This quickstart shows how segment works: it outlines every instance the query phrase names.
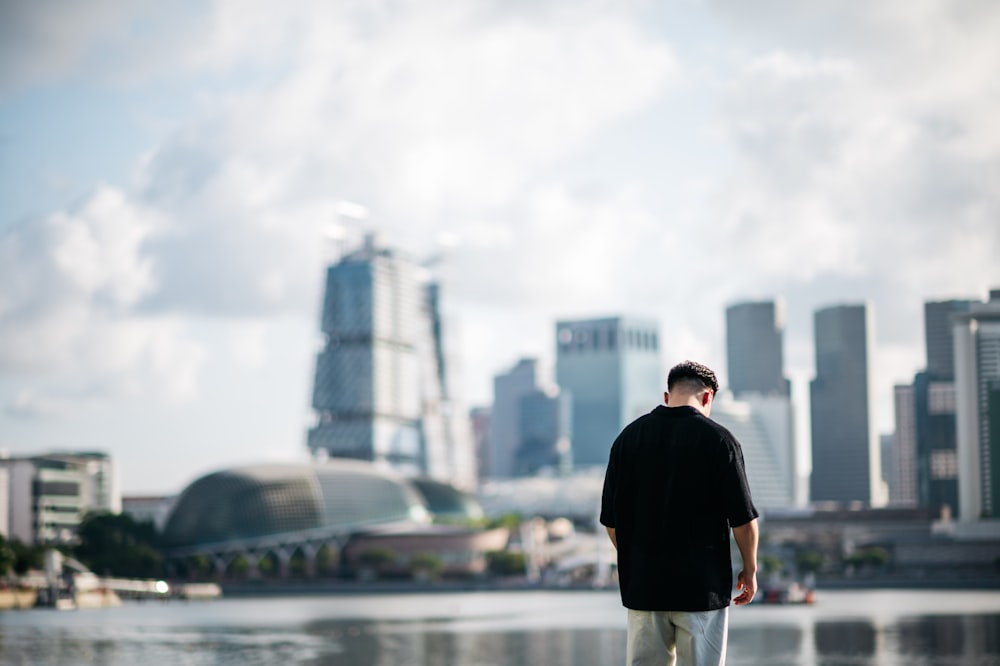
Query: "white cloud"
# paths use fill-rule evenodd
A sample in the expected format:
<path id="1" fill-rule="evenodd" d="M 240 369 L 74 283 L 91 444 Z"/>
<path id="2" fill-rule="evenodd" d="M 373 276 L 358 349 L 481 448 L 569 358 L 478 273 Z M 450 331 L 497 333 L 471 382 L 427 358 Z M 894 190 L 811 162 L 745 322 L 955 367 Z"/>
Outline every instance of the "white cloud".
<path id="1" fill-rule="evenodd" d="M 191 397 L 195 391 L 197 370 L 205 356 L 200 346 L 184 338 L 185 325 L 172 318 L 143 316 L 136 311 L 141 299 L 156 289 L 156 267 L 145 246 L 165 225 L 162 217 L 129 200 L 121 191 L 102 185 L 74 209 L 10 228 L 0 238 L 0 283 L 5 285 L 0 306 L 0 369 L 6 373 L 38 373 L 61 376 L 68 384 L 90 386 L 84 390 L 22 391 L 13 403 L 14 410 L 39 414 L 64 411 L 70 403 L 107 392 L 109 382 L 117 387 L 112 392 L 141 390 L 175 399 Z"/>

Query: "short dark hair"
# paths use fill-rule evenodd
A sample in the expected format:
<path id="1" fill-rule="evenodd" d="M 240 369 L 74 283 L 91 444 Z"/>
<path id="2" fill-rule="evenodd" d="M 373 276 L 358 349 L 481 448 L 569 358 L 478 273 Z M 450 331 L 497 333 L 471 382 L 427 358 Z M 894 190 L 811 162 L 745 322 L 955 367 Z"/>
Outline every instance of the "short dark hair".
<path id="1" fill-rule="evenodd" d="M 694 390 L 705 388 L 711 389 L 716 394 L 720 388 L 715 373 L 705 365 L 689 360 L 676 365 L 668 372 L 667 385 L 668 392 L 673 391 L 677 384 L 687 384 Z"/>

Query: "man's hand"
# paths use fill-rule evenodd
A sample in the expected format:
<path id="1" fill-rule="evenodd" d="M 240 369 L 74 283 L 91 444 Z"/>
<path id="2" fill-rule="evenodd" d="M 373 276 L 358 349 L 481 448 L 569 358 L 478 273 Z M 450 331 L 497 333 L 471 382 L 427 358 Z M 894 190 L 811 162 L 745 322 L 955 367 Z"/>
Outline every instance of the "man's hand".
<path id="1" fill-rule="evenodd" d="M 744 570 L 738 574 L 736 588 L 740 593 L 734 600 L 735 605 L 745 605 L 750 603 L 754 597 L 757 590 L 756 572 Z"/>

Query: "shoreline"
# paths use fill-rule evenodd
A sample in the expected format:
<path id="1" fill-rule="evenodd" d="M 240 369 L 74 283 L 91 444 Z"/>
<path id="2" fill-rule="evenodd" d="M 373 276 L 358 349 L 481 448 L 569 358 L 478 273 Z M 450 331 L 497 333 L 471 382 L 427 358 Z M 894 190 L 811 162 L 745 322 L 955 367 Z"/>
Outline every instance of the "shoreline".
<path id="1" fill-rule="evenodd" d="M 292 596 L 383 595 L 448 593 L 535 592 L 585 592 L 604 591 L 618 593 L 617 586 L 598 587 L 583 584 L 564 586 L 530 583 L 524 579 L 499 582 L 463 581 L 412 582 L 407 580 L 364 582 L 337 580 L 321 581 L 220 583 L 223 598 L 238 598 Z M 813 588 L 821 593 L 826 590 L 978 590 L 1000 590 L 1000 578 L 952 580 L 900 579 L 869 579 L 819 580 Z"/>

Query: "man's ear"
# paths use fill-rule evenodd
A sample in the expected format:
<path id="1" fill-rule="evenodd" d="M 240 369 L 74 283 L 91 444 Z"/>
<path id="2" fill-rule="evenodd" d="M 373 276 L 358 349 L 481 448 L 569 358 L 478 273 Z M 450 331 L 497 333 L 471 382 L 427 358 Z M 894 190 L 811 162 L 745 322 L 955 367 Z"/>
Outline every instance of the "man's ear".
<path id="1" fill-rule="evenodd" d="M 701 403 L 703 406 L 707 406 L 711 400 L 714 394 L 710 391 L 707 390 L 702 393 L 701 399 Z"/>
<path id="2" fill-rule="evenodd" d="M 665 391 L 663 395 L 664 400 L 664 404 L 667 405 L 669 404 L 669 393 Z"/>

